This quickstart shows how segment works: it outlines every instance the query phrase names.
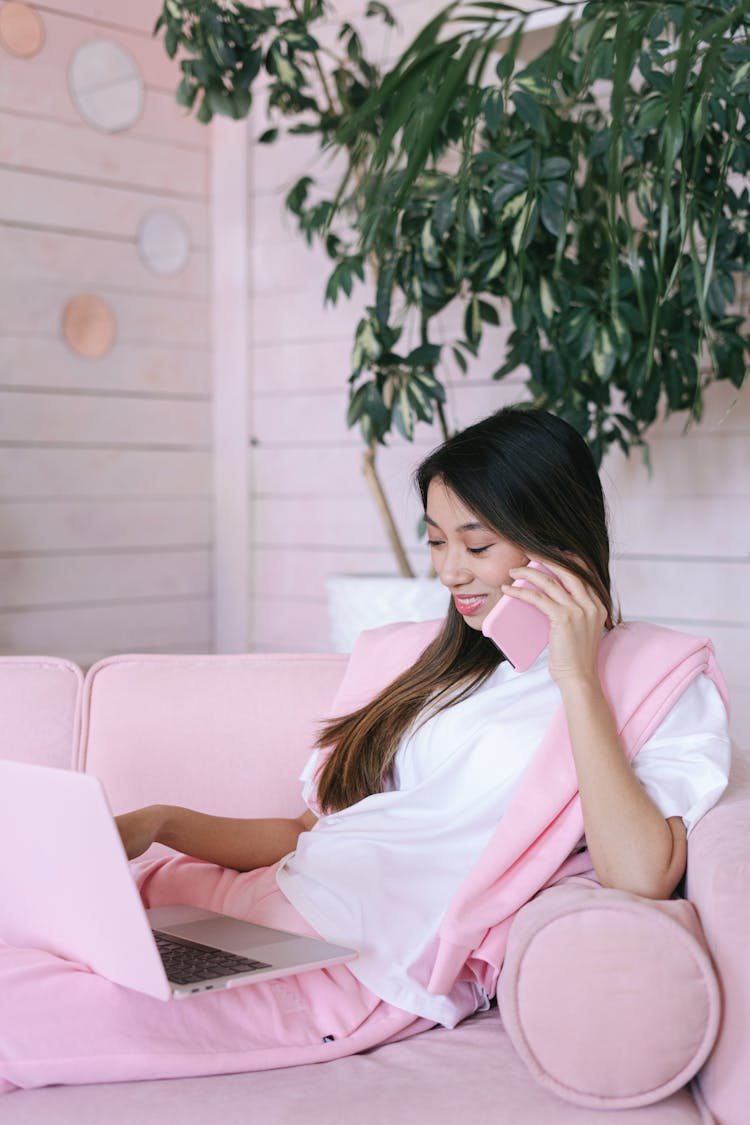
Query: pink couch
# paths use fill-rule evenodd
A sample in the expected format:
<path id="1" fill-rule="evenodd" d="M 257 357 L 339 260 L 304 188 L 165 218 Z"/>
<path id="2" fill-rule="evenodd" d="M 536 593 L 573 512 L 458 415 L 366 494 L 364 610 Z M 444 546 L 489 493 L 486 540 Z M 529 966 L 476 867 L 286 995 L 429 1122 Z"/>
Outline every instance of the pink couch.
<path id="1" fill-rule="evenodd" d="M 750 766 L 738 755 L 729 792 L 691 835 L 687 901 L 658 905 L 576 881 L 545 891 L 521 911 L 514 924 L 499 993 L 500 1009 L 478 1015 L 452 1031 L 435 1029 L 409 1040 L 328 1064 L 246 1075 L 16 1092 L 0 1100 L 1 1125 L 161 1124 L 168 1117 L 186 1125 L 208 1122 L 327 1125 L 337 1114 L 366 1125 L 493 1121 L 499 1125 L 600 1125 L 606 1121 L 624 1125 L 746 1125 L 750 1120 L 750 961 L 746 949 L 750 926 Z M 296 815 L 300 810 L 297 779 L 318 718 L 325 713 L 345 666 L 345 656 L 124 656 L 102 661 L 84 677 L 74 665 L 50 658 L 0 658 L 0 728 L 3 756 L 92 772 L 103 779 L 114 813 L 151 801 L 183 804 L 226 815 Z"/>

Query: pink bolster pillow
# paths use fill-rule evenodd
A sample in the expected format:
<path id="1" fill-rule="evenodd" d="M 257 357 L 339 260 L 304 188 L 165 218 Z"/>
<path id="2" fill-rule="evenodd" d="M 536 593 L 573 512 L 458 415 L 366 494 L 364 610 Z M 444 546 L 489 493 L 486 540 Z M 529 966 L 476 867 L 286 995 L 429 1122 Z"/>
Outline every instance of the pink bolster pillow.
<path id="1" fill-rule="evenodd" d="M 498 987 L 498 1002 L 503 1023 L 518 1052 L 537 1081 L 566 1100 L 587 1107 L 628 1108 L 650 1104 L 668 1096 L 688 1082 L 705 1061 L 717 1037 L 720 1014 L 719 988 L 694 907 L 686 900 L 652 901 L 620 891 L 602 888 L 588 880 L 576 879 L 545 890 L 518 912 L 510 930 L 508 947 Z"/>

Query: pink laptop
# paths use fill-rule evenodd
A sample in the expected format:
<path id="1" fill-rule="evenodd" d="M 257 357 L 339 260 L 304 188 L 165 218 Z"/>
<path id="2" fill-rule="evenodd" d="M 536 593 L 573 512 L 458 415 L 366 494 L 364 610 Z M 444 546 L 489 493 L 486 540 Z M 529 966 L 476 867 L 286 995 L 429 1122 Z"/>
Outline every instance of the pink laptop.
<path id="1" fill-rule="evenodd" d="M 0 760 L 0 939 L 11 946 L 41 949 L 88 966 L 114 982 L 163 1000 L 292 974 L 318 967 L 327 967 L 354 959 L 356 951 L 311 938 L 276 930 L 185 905 L 145 910 L 102 787 L 96 777 L 76 772 Z"/>

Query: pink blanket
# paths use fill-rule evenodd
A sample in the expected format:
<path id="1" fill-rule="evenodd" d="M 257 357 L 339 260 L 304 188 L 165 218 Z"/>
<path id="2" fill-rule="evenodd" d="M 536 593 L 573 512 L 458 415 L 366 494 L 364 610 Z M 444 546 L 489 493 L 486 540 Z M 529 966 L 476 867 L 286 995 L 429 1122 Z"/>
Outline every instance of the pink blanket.
<path id="1" fill-rule="evenodd" d="M 564 713 L 561 705 L 485 851 L 449 905 L 444 917 L 429 987 L 433 993 L 447 993 L 456 979 L 475 979 L 493 995 L 505 951 L 509 927 L 518 910 L 542 888 L 566 876 L 592 869 L 587 851 L 572 854 L 583 835 L 583 820 L 574 764 Z M 627 755 L 631 761 L 691 681 L 702 672 L 710 675 L 727 703 L 726 687 L 709 640 L 644 623 L 630 623 L 618 626 L 605 637 L 599 651 L 599 672 Z M 366 703 L 416 660 L 437 634 L 442 622 L 388 626 L 363 634 L 355 647 L 345 676 L 331 710 L 331 715 L 342 715 Z"/>
<path id="2" fill-rule="evenodd" d="M 37 950 L 14 949 L 0 944 L 0 1094 L 57 1083 L 76 1084 L 244 1072 L 332 1060 L 416 1034 L 432 1024 L 379 1000 L 342 965 L 166 1002 L 108 982 L 83 965 Z M 149 907 L 184 902 L 300 933 L 313 932 L 276 887 L 276 866 L 240 873 L 184 857 L 140 863 L 138 875 L 142 896 Z"/>

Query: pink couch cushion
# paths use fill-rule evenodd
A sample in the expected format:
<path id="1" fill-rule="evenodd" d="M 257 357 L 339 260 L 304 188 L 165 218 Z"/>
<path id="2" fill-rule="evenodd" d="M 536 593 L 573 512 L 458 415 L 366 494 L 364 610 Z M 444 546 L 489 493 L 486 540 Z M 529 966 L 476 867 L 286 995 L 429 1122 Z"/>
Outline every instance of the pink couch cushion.
<path id="1" fill-rule="evenodd" d="M 620 1108 L 650 1104 L 665 1097 L 688 1082 L 704 1062 L 717 1036 L 720 1008 L 718 985 L 694 908 L 686 901 L 651 902 L 623 892 L 602 888 L 588 880 L 573 880 L 545 891 L 520 911 L 512 927 L 498 994 L 502 1018 L 511 1040 L 536 1080 L 560 1096 L 582 1106 Z"/>
<path id="2" fill-rule="evenodd" d="M 71 769 L 78 738 L 83 673 L 75 664 L 58 657 L 0 657 L 0 756 L 7 759 L 60 768 Z"/>
<path id="3" fill-rule="evenodd" d="M 687 889 L 690 900 L 695 904 L 711 951 L 722 993 L 722 1020 L 718 1041 L 698 1079 L 708 1107 L 722 1125 L 747 1125 L 750 1115 L 750 960 L 748 952 L 750 922 L 750 752 L 735 753 L 729 787 L 721 800 L 696 826 L 690 837 Z"/>
<path id="4" fill-rule="evenodd" d="M 150 803 L 179 804 L 222 816 L 297 816 L 303 809 L 298 776 L 310 752 L 320 720 L 325 716 L 346 665 L 346 656 L 320 654 L 308 656 L 251 654 L 230 656 L 118 656 L 100 662 L 88 672 L 84 689 L 82 743 L 78 767 L 101 778 L 115 814 Z"/>

